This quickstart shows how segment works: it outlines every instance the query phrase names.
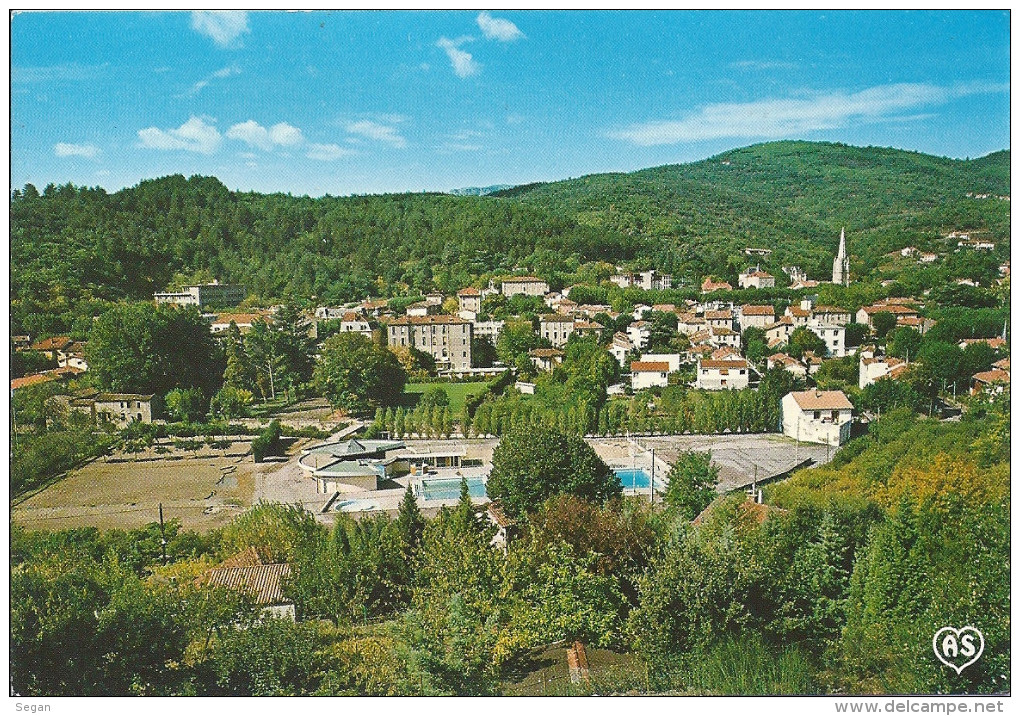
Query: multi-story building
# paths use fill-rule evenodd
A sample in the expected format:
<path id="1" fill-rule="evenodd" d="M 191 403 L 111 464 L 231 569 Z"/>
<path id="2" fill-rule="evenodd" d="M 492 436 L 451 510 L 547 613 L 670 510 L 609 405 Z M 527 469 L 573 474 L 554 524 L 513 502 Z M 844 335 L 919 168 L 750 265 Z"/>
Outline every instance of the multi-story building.
<path id="1" fill-rule="evenodd" d="M 554 367 L 562 363 L 565 355 L 563 351 L 555 348 L 539 348 L 529 351 L 529 356 L 536 369 L 546 372 L 552 371 Z"/>
<path id="2" fill-rule="evenodd" d="M 157 304 L 166 304 L 203 306 L 208 305 L 233 306 L 243 302 L 247 295 L 246 289 L 242 286 L 213 283 L 186 287 L 177 292 L 156 292 L 154 297 Z"/>
<path id="3" fill-rule="evenodd" d="M 852 318 L 851 312 L 847 309 L 831 306 L 815 306 L 812 310 L 812 318 L 822 325 L 835 325 L 844 326 L 850 323 Z"/>
<path id="4" fill-rule="evenodd" d="M 569 317 L 561 315 L 544 315 L 539 318 L 539 333 L 541 337 L 547 340 L 555 347 L 562 347 L 566 345 L 569 338 L 575 329 L 574 320 Z"/>
<path id="5" fill-rule="evenodd" d="M 502 280 L 502 286 L 501 290 L 503 295 L 509 298 L 515 295 L 540 296 L 545 296 L 550 290 L 547 282 L 539 278 L 532 276 L 525 276 L 521 277 L 507 277 Z"/>
<path id="6" fill-rule="evenodd" d="M 750 380 L 750 367 L 745 359 L 727 359 L 721 360 L 699 359 L 697 363 L 697 371 L 696 388 L 706 390 L 722 390 L 747 388 Z"/>
<path id="7" fill-rule="evenodd" d="M 627 327 L 626 332 L 631 342 L 636 348 L 641 349 L 647 347 L 651 331 L 651 324 L 646 321 L 635 321 Z"/>
<path id="8" fill-rule="evenodd" d="M 781 400 L 783 434 L 801 441 L 838 446 L 849 440 L 853 406 L 842 391 L 828 391 L 811 390 L 789 393 Z"/>
<path id="9" fill-rule="evenodd" d="M 668 364 L 669 368 L 669 372 L 676 372 L 680 371 L 681 357 L 680 353 L 663 354 L 641 353 L 641 362 L 664 362 Z"/>
<path id="10" fill-rule="evenodd" d="M 825 342 L 828 352 L 831 357 L 842 357 L 846 355 L 845 344 L 845 326 L 823 323 L 821 323 L 814 319 L 808 322 L 806 327 Z"/>
<path id="11" fill-rule="evenodd" d="M 727 328 L 732 329 L 733 325 L 733 310 L 725 309 L 723 310 L 705 310 L 704 317 L 707 327 L 712 328 Z"/>
<path id="12" fill-rule="evenodd" d="M 650 362 L 636 361 L 630 364 L 632 388 L 634 391 L 655 387 L 664 387 L 668 386 L 669 363 L 664 361 L 654 361 Z"/>
<path id="13" fill-rule="evenodd" d="M 775 312 L 773 306 L 769 305 L 744 305 L 740 307 L 739 318 L 739 323 L 740 331 L 743 332 L 749 328 L 754 327 L 763 329 L 775 321 Z"/>
<path id="14" fill-rule="evenodd" d="M 458 291 L 457 295 L 460 311 L 470 311 L 476 313 L 480 312 L 482 299 L 481 292 L 478 288 L 468 287 Z"/>
<path id="15" fill-rule="evenodd" d="M 425 316 L 405 316 L 389 322 L 387 326 L 388 346 L 393 347 L 413 347 L 430 355 L 435 359 L 438 369 L 459 371 L 471 368 L 471 353 L 472 323 L 458 317 L 445 315 L 429 315 Z"/>
<path id="16" fill-rule="evenodd" d="M 627 333 L 618 332 L 613 335 L 612 341 L 607 351 L 614 357 L 621 368 L 625 366 L 627 357 L 635 348 Z"/>
<path id="17" fill-rule="evenodd" d="M 506 321 L 489 320 L 491 321 L 477 321 L 473 322 L 473 337 L 485 338 L 495 345 Z"/>
<path id="18" fill-rule="evenodd" d="M 70 410 L 88 414 L 98 424 L 111 423 L 120 429 L 134 422 L 151 423 L 154 411 L 153 404 L 155 395 L 116 393 L 97 393 L 70 400 Z"/>

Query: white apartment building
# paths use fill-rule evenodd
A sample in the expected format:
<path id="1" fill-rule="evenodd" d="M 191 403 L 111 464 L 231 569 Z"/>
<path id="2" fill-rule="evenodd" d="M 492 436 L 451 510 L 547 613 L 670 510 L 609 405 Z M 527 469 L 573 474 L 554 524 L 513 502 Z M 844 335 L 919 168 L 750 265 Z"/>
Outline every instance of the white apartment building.
<path id="1" fill-rule="evenodd" d="M 745 359 L 727 359 L 721 360 L 699 359 L 697 365 L 697 377 L 695 387 L 704 390 L 717 390 L 740 389 L 748 387 L 750 378 L 750 367 Z"/>
<path id="2" fill-rule="evenodd" d="M 669 363 L 656 361 L 656 362 L 635 361 L 631 363 L 631 375 L 632 389 L 636 391 L 654 387 L 664 387 L 668 386 Z"/>

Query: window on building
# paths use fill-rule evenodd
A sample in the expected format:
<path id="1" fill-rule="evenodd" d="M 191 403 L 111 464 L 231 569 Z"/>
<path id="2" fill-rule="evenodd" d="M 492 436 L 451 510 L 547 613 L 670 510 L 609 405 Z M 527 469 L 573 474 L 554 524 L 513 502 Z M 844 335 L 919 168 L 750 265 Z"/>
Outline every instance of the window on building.
<path id="1" fill-rule="evenodd" d="M 814 412 L 813 416 L 815 420 L 819 420 L 821 417 L 821 411 L 814 411 Z"/>

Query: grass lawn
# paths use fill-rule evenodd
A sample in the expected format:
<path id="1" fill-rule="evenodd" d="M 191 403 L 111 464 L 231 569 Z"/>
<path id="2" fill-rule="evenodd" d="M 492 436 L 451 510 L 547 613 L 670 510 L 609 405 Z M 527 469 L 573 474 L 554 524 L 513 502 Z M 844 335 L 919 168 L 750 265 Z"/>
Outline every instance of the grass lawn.
<path id="1" fill-rule="evenodd" d="M 468 383 L 408 383 L 405 388 L 402 404 L 408 408 L 413 408 L 417 403 L 423 393 L 432 386 L 440 385 L 449 395 L 451 413 L 455 416 L 459 415 L 468 397 L 479 394 L 485 390 L 487 382 L 470 382 Z"/>

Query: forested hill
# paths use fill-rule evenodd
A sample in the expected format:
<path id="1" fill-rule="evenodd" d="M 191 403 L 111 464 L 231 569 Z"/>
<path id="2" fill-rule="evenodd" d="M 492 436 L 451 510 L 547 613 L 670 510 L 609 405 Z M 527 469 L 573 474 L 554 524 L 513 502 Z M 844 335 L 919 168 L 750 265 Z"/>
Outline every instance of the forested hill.
<path id="1" fill-rule="evenodd" d="M 707 271 L 723 272 L 727 259 L 749 245 L 774 249 L 780 262 L 797 263 L 814 275 L 829 273 L 837 236 L 846 227 L 853 254 L 869 269 L 880 254 L 956 229 L 987 229 L 996 239 L 1009 239 L 1009 202 L 993 198 L 1010 194 L 1010 153 L 1006 149 L 975 160 L 954 160 L 894 149 L 787 140 L 733 150 L 699 162 L 653 168 L 626 174 L 599 174 L 559 182 L 518 187 L 494 194 L 572 217 L 581 225 L 653 238 L 648 249 L 658 263 L 670 259 L 674 252 L 694 263 L 703 258 Z M 973 199 L 966 195 L 991 195 L 990 200 Z"/>
<path id="2" fill-rule="evenodd" d="M 925 249 L 950 229 L 981 230 L 1000 240 L 1000 251 L 1008 251 L 1009 202 L 995 197 L 1009 195 L 1009 152 L 968 161 L 944 159 L 905 151 L 802 142 L 777 142 L 735 150 L 700 162 L 523 187 L 484 197 L 423 194 L 315 198 L 231 192 L 215 178 L 173 176 L 147 181 L 114 194 L 70 185 L 15 190 L 11 202 L 11 289 L 13 330 L 32 314 L 58 315 L 87 299 L 146 298 L 172 284 L 212 278 L 242 284 L 263 301 L 288 298 L 333 303 L 379 294 L 439 288 L 449 292 L 487 275 L 522 267 L 557 282 L 576 280 L 583 263 L 606 262 L 652 267 L 694 280 L 707 273 L 736 276 L 745 245 L 773 248 L 775 264 L 797 263 L 817 277 L 828 273 L 840 226 L 846 226 L 855 275 L 864 276 L 881 254 L 909 243 Z M 26 330 L 46 331 L 48 327 L 22 325 Z"/>

